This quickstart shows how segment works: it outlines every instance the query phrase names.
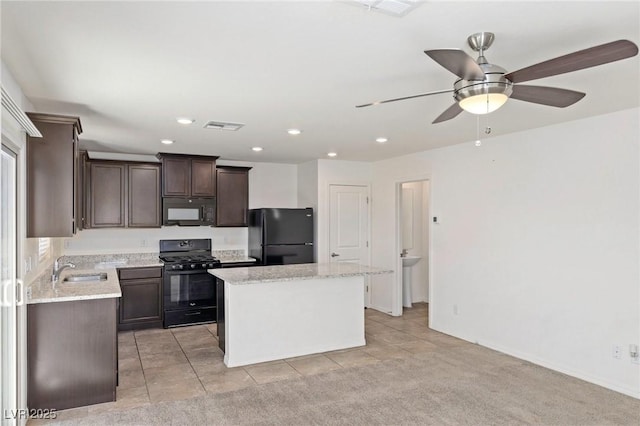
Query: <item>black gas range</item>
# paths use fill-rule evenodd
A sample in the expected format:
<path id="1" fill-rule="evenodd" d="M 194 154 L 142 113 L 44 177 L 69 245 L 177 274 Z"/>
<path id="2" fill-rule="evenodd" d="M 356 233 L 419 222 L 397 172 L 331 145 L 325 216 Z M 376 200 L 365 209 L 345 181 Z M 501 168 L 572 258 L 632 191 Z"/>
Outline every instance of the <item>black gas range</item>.
<path id="1" fill-rule="evenodd" d="M 220 261 L 216 258 L 210 255 L 202 254 L 197 254 L 195 255 L 165 255 L 167 256 L 160 255 L 160 260 L 162 260 L 166 268 L 172 270 L 188 270 L 209 269 L 220 268 Z"/>
<path id="2" fill-rule="evenodd" d="M 211 239 L 192 239 L 190 240 L 160 240 L 160 260 L 164 263 L 163 286 L 163 299 L 164 319 L 163 324 L 165 328 L 195 324 L 215 322 L 216 316 L 216 298 L 215 279 L 206 270 L 221 267 L 220 261 L 211 255 Z"/>

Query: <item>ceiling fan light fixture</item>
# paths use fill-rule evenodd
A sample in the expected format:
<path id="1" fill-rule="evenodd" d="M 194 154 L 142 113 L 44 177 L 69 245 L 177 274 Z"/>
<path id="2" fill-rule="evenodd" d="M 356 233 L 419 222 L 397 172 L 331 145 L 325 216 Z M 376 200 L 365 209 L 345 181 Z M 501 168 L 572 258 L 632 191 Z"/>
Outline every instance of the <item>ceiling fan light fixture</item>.
<path id="1" fill-rule="evenodd" d="M 458 102 L 459 107 L 468 112 L 474 114 L 487 114 L 495 111 L 505 104 L 513 92 L 513 83 L 504 77 L 504 69 L 494 64 L 483 63 L 479 65 L 485 75 L 483 80 L 479 81 L 460 79 L 454 83 L 454 97 Z"/>
<path id="2" fill-rule="evenodd" d="M 495 111 L 505 104 L 509 97 L 505 94 L 501 93 L 488 93 L 484 94 L 476 95 L 459 100 L 459 106 L 464 110 L 473 114 L 487 114 Z"/>

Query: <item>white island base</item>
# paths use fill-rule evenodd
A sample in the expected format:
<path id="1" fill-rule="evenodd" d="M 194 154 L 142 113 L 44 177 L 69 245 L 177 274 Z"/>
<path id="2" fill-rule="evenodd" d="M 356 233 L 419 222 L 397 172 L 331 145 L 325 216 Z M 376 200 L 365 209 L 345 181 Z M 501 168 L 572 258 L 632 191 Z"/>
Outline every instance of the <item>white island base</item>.
<path id="1" fill-rule="evenodd" d="M 242 285 L 225 282 L 224 287 L 225 318 L 224 323 L 225 348 L 224 363 L 229 367 L 233 367 L 365 345 L 364 322 L 364 276 L 281 281 Z"/>

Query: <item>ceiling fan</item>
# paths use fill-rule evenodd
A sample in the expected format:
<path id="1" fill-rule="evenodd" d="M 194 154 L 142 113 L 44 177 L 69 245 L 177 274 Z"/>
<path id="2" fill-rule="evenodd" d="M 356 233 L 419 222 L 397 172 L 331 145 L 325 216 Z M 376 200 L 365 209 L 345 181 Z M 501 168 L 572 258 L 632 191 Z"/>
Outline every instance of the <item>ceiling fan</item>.
<path id="1" fill-rule="evenodd" d="M 439 64 L 459 77 L 451 90 L 442 90 L 374 102 L 355 106 L 358 108 L 444 93 L 452 93 L 456 103 L 447 109 L 432 122 L 434 124 L 453 119 L 464 110 L 474 114 L 486 114 L 497 110 L 510 98 L 555 107 L 567 107 L 577 102 L 584 97 L 585 93 L 559 88 L 541 86 L 523 85 L 519 83 L 575 71 L 633 57 L 638 53 L 638 47 L 630 40 L 619 40 L 578 51 L 508 73 L 502 67 L 489 63 L 483 54 L 493 43 L 496 36 L 488 31 L 470 35 L 467 40 L 470 47 L 479 54 L 477 61 L 460 49 L 437 49 L 423 51 Z"/>

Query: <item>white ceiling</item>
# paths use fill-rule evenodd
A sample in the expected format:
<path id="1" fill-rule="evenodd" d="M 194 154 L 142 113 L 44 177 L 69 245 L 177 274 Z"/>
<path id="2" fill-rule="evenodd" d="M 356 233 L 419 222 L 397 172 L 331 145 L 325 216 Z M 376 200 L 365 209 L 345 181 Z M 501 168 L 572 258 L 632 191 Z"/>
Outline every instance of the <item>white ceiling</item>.
<path id="1" fill-rule="evenodd" d="M 462 48 L 475 57 L 466 44 L 467 35 L 481 31 L 495 32 L 496 40 L 486 54 L 488 60 L 510 71 L 581 49 L 620 39 L 628 39 L 640 45 L 640 2 L 514 2 L 426 2 L 403 17 L 395 17 L 336 1 L 84 2 L 1 2 L 2 59 L 38 111 L 81 116 L 84 132 L 80 137 L 85 147 L 95 150 L 138 153 L 177 152 L 220 156 L 224 159 L 296 163 L 326 157 L 327 151 L 337 151 L 338 159 L 372 161 L 476 139 L 476 116 L 464 112 L 455 119 L 432 126 L 431 121 L 454 102 L 449 93 L 358 109 L 355 104 L 451 88 L 456 77 L 427 57 L 422 51 L 435 48 Z M 640 61 L 637 57 L 532 83 L 587 92 L 586 98 L 566 110 L 511 100 L 500 110 L 480 119 L 480 126 L 491 126 L 493 136 L 640 106 Z M 201 128 L 209 119 L 245 123 L 237 133 Z M 194 118 L 196 123 L 187 127 L 177 124 L 175 118 L 184 116 Z M 304 132 L 296 137 L 286 134 L 287 128 L 300 128 Z M 177 141 L 170 147 L 159 143 L 163 137 Z M 390 138 L 384 145 L 374 142 L 379 135 Z M 259 154 L 250 150 L 253 145 L 265 148 Z"/>

